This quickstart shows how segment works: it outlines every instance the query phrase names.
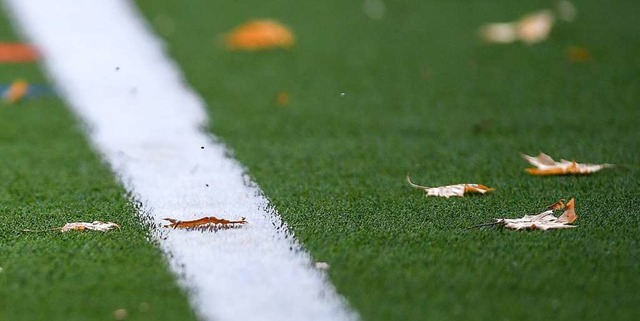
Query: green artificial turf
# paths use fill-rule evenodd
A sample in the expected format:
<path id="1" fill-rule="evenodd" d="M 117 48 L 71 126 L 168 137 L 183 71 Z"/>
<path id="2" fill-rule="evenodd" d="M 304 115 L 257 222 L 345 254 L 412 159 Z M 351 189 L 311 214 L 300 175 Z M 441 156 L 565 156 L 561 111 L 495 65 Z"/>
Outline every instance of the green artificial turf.
<path id="1" fill-rule="evenodd" d="M 572 23 L 558 21 L 547 41 L 539 44 L 484 45 L 476 37 L 477 28 L 485 22 L 514 20 L 528 12 L 553 6 L 556 1 L 386 1 L 386 16 L 381 20 L 370 19 L 362 12 L 363 1 L 326 0 L 322 1 L 178 1 L 140 0 L 138 4 L 152 25 L 167 41 L 170 54 L 178 60 L 189 82 L 210 106 L 212 132 L 228 144 L 315 259 L 330 263 L 330 279 L 365 320 L 640 320 L 640 201 L 640 134 L 640 27 L 635 16 L 640 8 L 636 1 L 576 1 L 579 17 Z M 219 44 L 221 34 L 252 18 L 276 18 L 291 27 L 298 38 L 295 48 L 258 53 L 226 52 Z M 571 230 L 519 232 L 491 228 L 463 229 L 499 217 L 516 217 L 539 212 L 558 199 L 576 197 L 577 228 Z M 584 177 L 530 177 L 522 171 L 527 166 L 518 153 L 537 154 L 540 150 L 558 158 L 626 165 Z M 408 171 L 417 183 L 434 186 L 475 181 L 497 188 L 488 196 L 449 199 L 425 198 L 420 190 L 409 189 L 403 178 Z M 569 46 L 586 47 L 593 59 L 584 63 L 571 63 L 565 53 Z M 287 107 L 276 104 L 277 93 L 287 91 L 292 101 Z"/>
<path id="2" fill-rule="evenodd" d="M 149 241 L 148 228 L 142 225 L 134 207 L 130 202 L 112 174 L 89 147 L 78 123 L 56 97 L 41 97 L 12 105 L 0 104 L 0 321 L 65 320 L 115 320 L 114 310 L 127 309 L 127 320 L 195 320 L 183 292 L 177 285 L 157 247 Z M 40 230 L 63 226 L 66 222 L 95 220 L 112 221 L 120 224 L 122 229 L 106 233 L 96 232 L 60 232 L 24 233 L 23 228 Z M 23 78 L 33 84 L 46 85 L 46 81 L 35 64 L 0 65 L 0 84 L 7 84 L 18 78 Z M 0 41 L 17 41 L 4 16 L 0 16 Z"/>

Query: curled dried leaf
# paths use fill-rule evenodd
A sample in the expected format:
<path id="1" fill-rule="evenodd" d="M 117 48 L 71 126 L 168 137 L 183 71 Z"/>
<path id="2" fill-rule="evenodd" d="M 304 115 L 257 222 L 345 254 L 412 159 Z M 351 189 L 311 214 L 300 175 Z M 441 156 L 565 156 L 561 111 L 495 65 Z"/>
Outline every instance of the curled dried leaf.
<path id="1" fill-rule="evenodd" d="M 411 187 L 424 190 L 427 196 L 433 196 L 449 198 L 450 197 L 462 197 L 466 194 L 471 193 L 484 194 L 492 191 L 495 189 L 479 184 L 461 184 L 451 185 L 436 187 L 428 187 L 414 184 L 410 179 L 410 177 L 407 173 L 406 179 Z"/>
<path id="2" fill-rule="evenodd" d="M 525 215 L 521 218 L 511 219 L 505 218 L 497 219 L 493 222 L 474 226 L 475 227 L 494 225 L 502 226 L 506 228 L 517 230 L 541 230 L 558 229 L 573 228 L 577 226 L 570 224 L 576 221 L 577 217 L 575 210 L 575 202 L 573 197 L 565 206 L 561 200 L 549 206 L 546 210 L 539 214 L 535 215 Z M 554 210 L 564 210 L 563 214 L 558 217 L 553 215 Z"/>
<path id="3" fill-rule="evenodd" d="M 221 229 L 225 229 L 236 228 L 241 226 L 247 223 L 246 219 L 243 217 L 239 220 L 234 220 L 220 219 L 212 216 L 210 217 L 205 217 L 198 219 L 194 220 L 190 220 L 184 221 L 171 218 L 165 218 L 164 220 L 168 221 L 171 223 L 163 226 L 176 229 L 186 229 L 211 230 L 216 231 Z"/>
<path id="4" fill-rule="evenodd" d="M 569 161 L 562 159 L 559 163 L 545 153 L 541 153 L 535 157 L 524 154 L 521 155 L 525 160 L 536 168 L 528 168 L 524 170 L 531 175 L 541 176 L 562 175 L 567 175 L 590 174 L 601 170 L 605 168 L 609 168 L 614 167 L 614 165 L 605 163 L 606 164 L 581 164 L 574 161 Z"/>
<path id="5" fill-rule="evenodd" d="M 274 20 L 257 20 L 251 21 L 240 26 L 233 30 L 224 37 L 226 46 L 230 50 L 244 50 L 253 51 L 277 48 L 287 48 L 292 47 L 295 42 L 294 34 L 285 26 Z"/>

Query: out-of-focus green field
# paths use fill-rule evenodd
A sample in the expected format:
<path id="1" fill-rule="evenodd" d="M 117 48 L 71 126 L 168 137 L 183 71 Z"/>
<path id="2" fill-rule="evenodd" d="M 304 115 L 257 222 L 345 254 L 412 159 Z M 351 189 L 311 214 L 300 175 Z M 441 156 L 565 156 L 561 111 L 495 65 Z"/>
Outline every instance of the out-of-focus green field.
<path id="1" fill-rule="evenodd" d="M 212 132 L 229 145 L 316 260 L 329 262 L 331 280 L 365 320 L 635 320 L 640 318 L 640 223 L 639 214 L 640 29 L 636 16 L 640 6 L 636 1 L 575 1 L 579 14 L 573 23 L 557 21 L 548 40 L 539 44 L 484 45 L 477 37 L 477 27 L 487 22 L 514 20 L 531 11 L 554 7 L 556 1 L 386 1 L 386 15 L 378 21 L 363 14 L 363 1 L 178 1 L 141 0 L 137 2 L 155 30 L 165 38 L 170 54 L 177 59 L 187 78 L 210 107 Z M 298 39 L 294 49 L 255 53 L 227 52 L 219 45 L 221 34 L 252 18 L 276 18 L 293 29 Z M 573 230 L 517 232 L 492 228 L 463 230 L 468 226 L 506 217 L 537 213 L 558 199 L 575 197 L 579 226 Z M 527 166 L 518 153 L 537 154 L 540 150 L 558 158 L 627 165 L 586 177 L 530 177 L 522 171 Z M 433 185 L 474 182 L 497 188 L 492 195 L 454 199 L 426 198 L 403 181 L 407 171 L 418 184 Z M 585 63 L 571 63 L 565 54 L 569 46 L 585 47 L 593 57 Z M 275 103 L 278 92 L 288 92 L 291 104 L 283 107 Z"/>

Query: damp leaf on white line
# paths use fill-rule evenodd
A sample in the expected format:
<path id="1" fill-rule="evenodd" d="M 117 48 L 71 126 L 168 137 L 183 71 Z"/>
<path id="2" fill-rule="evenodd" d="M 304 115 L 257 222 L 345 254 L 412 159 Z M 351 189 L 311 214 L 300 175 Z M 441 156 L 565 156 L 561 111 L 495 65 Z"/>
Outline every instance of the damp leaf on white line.
<path id="1" fill-rule="evenodd" d="M 187 229 L 210 230 L 217 231 L 215 230 L 224 229 L 237 228 L 247 223 L 246 219 L 242 216 L 240 220 L 233 220 L 221 219 L 216 217 L 210 216 L 212 217 L 204 217 L 199 219 L 193 220 L 181 220 L 170 218 L 163 219 L 171 223 L 163 226 L 164 227 L 179 229 Z"/>
<path id="2" fill-rule="evenodd" d="M 537 156 L 535 157 L 524 154 L 521 155 L 525 160 L 536 168 L 528 168 L 524 171 L 532 175 L 540 176 L 563 175 L 568 175 L 591 174 L 606 168 L 614 167 L 614 165 L 605 163 L 606 164 L 583 164 L 572 161 L 568 161 L 563 159 L 559 162 L 556 161 L 548 155 L 542 152 Z"/>
<path id="3" fill-rule="evenodd" d="M 421 189 L 426 193 L 426 196 L 433 196 L 449 198 L 450 197 L 462 197 L 466 194 L 470 193 L 483 194 L 493 191 L 494 189 L 484 185 L 480 184 L 475 184 L 471 183 L 450 185 L 435 187 L 430 187 L 418 185 L 413 183 L 410 179 L 409 175 L 407 173 L 406 179 L 410 186 L 414 188 Z"/>

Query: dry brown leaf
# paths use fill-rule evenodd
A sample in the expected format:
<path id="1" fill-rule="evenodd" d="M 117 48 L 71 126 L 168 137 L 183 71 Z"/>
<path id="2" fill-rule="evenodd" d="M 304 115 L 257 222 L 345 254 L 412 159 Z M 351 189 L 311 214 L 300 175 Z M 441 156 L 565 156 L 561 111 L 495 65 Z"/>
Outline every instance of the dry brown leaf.
<path id="1" fill-rule="evenodd" d="M 610 168 L 615 166 L 611 164 L 581 164 L 574 161 L 568 161 L 563 159 L 559 162 L 557 162 L 548 155 L 541 152 L 538 156 L 534 157 L 522 153 L 523 158 L 537 168 L 528 168 L 525 170 L 528 174 L 539 176 L 562 175 L 590 174 L 601 170 L 605 168 Z"/>
<path id="2" fill-rule="evenodd" d="M 461 184 L 451 185 L 436 187 L 429 187 L 417 185 L 413 183 L 410 179 L 409 175 L 407 173 L 406 179 L 411 187 L 424 190 L 427 196 L 433 196 L 449 198 L 450 197 L 462 197 L 468 193 L 473 193 L 484 194 L 493 191 L 493 188 L 488 187 L 484 185 L 478 184 Z"/>
<path id="3" fill-rule="evenodd" d="M 164 226 L 176 229 L 186 229 L 211 230 L 216 231 L 220 229 L 227 229 L 239 227 L 247 223 L 247 222 L 243 216 L 240 220 L 233 221 L 233 220 L 220 219 L 212 216 L 210 217 L 204 217 L 199 219 L 186 221 L 179 220 L 171 218 L 167 218 L 163 219 L 171 223 Z"/>
<path id="4" fill-rule="evenodd" d="M 277 48 L 289 48 L 296 42 L 293 34 L 288 28 L 276 21 L 268 20 L 254 20 L 240 26 L 233 30 L 225 36 L 225 44 L 229 50 L 244 50 L 253 51 Z"/>
<path id="5" fill-rule="evenodd" d="M 510 43 L 519 40 L 529 44 L 539 43 L 547 38 L 554 24 L 554 16 L 552 12 L 548 10 L 542 10 L 527 15 L 517 21 L 512 22 L 490 23 L 481 27 L 479 33 L 481 38 L 485 41 L 491 43 Z"/>
<path id="6" fill-rule="evenodd" d="M 545 230 L 554 229 L 573 228 L 577 226 L 573 225 L 569 225 L 577 219 L 577 214 L 575 214 L 574 201 L 573 197 L 566 205 L 564 212 L 561 216 L 555 217 L 553 214 L 554 209 L 549 209 L 537 215 L 525 215 L 524 217 L 516 219 L 500 219 L 496 220 L 496 225 L 502 225 L 507 228 L 518 230 L 527 229 L 534 229 Z M 558 203 L 553 204 L 557 205 Z"/>
<path id="7" fill-rule="evenodd" d="M 573 197 L 565 206 L 561 200 L 547 207 L 547 210 L 537 215 L 525 215 L 521 218 L 513 219 L 509 219 L 505 218 L 501 219 L 496 219 L 494 222 L 477 225 L 470 228 L 496 225 L 515 230 L 541 230 L 558 229 L 573 228 L 577 226 L 570 224 L 576 221 L 578 217 L 575 213 L 575 202 Z M 564 210 L 563 214 L 557 217 L 553 215 L 554 210 Z"/>

